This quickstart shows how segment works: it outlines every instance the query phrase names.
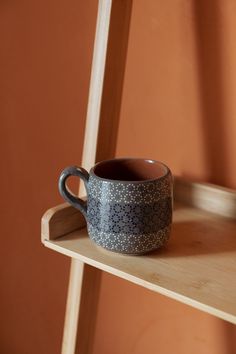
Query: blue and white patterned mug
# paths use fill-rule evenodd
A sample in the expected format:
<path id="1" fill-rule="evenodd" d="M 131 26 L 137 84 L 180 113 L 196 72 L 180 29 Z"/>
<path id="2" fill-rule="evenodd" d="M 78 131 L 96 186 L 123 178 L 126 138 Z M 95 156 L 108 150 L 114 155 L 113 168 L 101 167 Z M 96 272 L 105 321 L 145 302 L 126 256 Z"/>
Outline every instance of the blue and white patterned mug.
<path id="1" fill-rule="evenodd" d="M 82 212 L 86 219 L 88 231 L 90 238 L 100 246 L 112 251 L 128 254 L 143 254 L 156 249 L 164 245 L 169 238 L 172 219 L 172 189 L 173 185 L 171 172 L 167 166 L 160 162 L 153 160 L 137 158 L 118 158 L 97 163 L 89 172 L 80 167 L 72 166 L 67 168 L 61 173 L 59 181 L 59 190 L 64 199 Z M 84 181 L 87 193 L 87 201 L 84 201 L 71 193 L 66 185 L 66 181 L 69 176 L 78 176 Z"/>

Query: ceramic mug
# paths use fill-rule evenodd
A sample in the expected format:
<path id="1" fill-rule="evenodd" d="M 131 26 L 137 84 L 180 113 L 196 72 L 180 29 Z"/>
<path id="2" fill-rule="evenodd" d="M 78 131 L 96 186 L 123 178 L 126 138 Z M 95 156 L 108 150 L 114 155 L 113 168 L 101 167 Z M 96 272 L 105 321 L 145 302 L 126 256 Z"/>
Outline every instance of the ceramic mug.
<path id="1" fill-rule="evenodd" d="M 59 190 L 64 199 L 82 212 L 86 219 L 89 237 L 98 245 L 112 251 L 128 254 L 143 254 L 156 249 L 164 245 L 169 238 L 172 219 L 172 177 L 170 169 L 164 164 L 158 161 L 138 158 L 120 158 L 116 159 L 108 160 L 96 164 L 89 173 L 81 167 L 71 166 L 62 171 L 59 180 Z M 69 176 L 78 176 L 84 181 L 87 194 L 87 201 L 84 201 L 71 193 L 66 184 L 66 181 Z"/>

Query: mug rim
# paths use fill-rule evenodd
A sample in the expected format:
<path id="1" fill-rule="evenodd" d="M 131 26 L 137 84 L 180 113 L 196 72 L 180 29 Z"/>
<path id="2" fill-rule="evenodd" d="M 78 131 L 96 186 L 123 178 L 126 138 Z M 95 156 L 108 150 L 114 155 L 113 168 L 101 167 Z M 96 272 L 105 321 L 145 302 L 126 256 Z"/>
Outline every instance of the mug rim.
<path id="1" fill-rule="evenodd" d="M 98 179 L 105 182 L 118 183 L 122 183 L 126 184 L 133 183 L 137 184 L 140 183 L 154 182 L 165 178 L 169 175 L 172 175 L 170 168 L 165 164 L 161 161 L 148 158 L 125 157 L 120 157 L 122 158 L 114 158 L 105 160 L 98 162 L 90 169 L 89 174 Z M 162 175 L 158 177 L 149 179 L 139 180 L 119 180 L 102 177 L 98 176 L 95 172 L 96 167 L 112 161 L 126 161 L 129 160 L 140 160 L 142 161 L 160 165 L 166 169 L 165 173 Z"/>

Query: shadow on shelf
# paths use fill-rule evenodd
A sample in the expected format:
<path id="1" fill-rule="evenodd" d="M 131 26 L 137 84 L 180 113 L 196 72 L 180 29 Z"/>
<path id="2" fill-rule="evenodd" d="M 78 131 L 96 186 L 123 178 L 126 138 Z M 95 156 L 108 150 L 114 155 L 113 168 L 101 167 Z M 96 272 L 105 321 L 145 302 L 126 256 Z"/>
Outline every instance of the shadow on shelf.
<path id="1" fill-rule="evenodd" d="M 214 254 L 218 253 L 233 252 L 236 250 L 235 235 L 235 231 L 236 223 L 233 221 L 225 220 L 221 217 L 218 221 L 217 218 L 212 216 L 208 220 L 207 218 L 200 221 L 177 221 L 173 223 L 170 239 L 168 243 L 165 247 L 150 254 L 150 257 L 163 257 L 167 258 L 172 257 L 183 257 Z"/>

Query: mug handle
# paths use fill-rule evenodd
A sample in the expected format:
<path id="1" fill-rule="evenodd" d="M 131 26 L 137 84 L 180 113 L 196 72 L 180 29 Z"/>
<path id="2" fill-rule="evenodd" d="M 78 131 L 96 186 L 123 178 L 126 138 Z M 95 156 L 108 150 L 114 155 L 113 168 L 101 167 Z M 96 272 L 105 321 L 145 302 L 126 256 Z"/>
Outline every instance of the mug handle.
<path id="1" fill-rule="evenodd" d="M 69 190 L 66 184 L 66 180 L 71 176 L 76 176 L 81 178 L 84 182 L 87 194 L 88 194 L 88 186 L 89 174 L 84 168 L 75 166 L 71 166 L 66 168 L 61 172 L 58 183 L 59 191 L 62 197 L 73 206 L 81 211 L 81 212 L 87 219 L 87 202 L 76 196 Z"/>

